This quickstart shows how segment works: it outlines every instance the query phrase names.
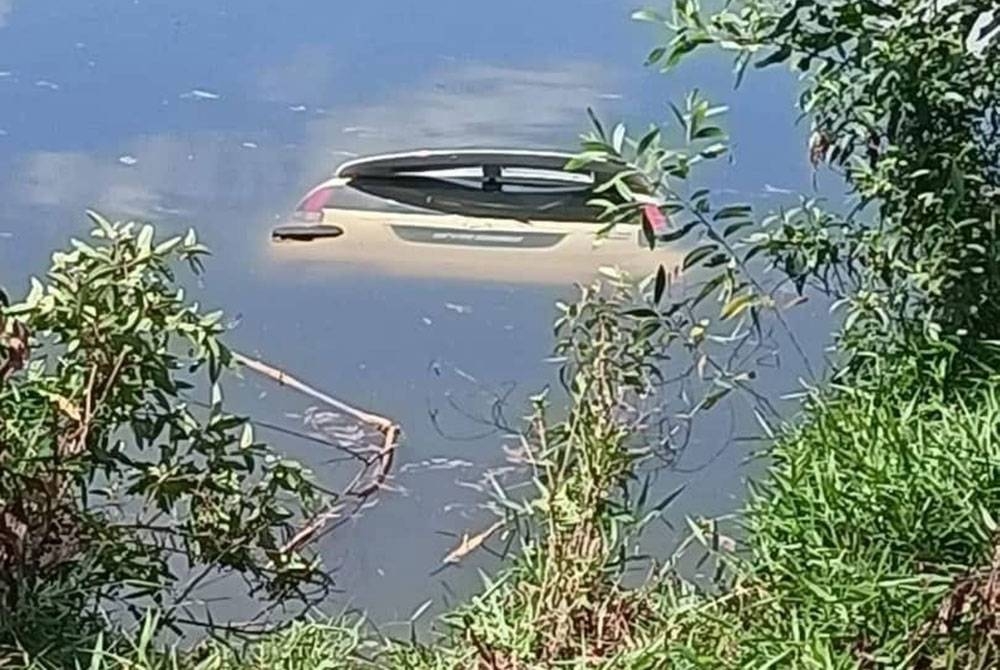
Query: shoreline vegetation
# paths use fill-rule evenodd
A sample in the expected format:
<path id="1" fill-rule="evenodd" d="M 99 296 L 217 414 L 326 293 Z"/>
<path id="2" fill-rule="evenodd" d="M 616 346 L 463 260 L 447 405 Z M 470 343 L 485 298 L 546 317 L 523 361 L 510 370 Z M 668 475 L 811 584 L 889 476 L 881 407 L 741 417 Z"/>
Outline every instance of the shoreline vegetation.
<path id="1" fill-rule="evenodd" d="M 179 624 L 189 586 L 177 584 L 167 566 L 167 553 L 182 548 L 191 564 L 243 574 L 252 591 L 283 601 L 310 602 L 322 594 L 326 579 L 307 543 L 289 548 L 284 539 L 348 494 L 323 491 L 303 469 L 255 441 L 250 421 L 225 413 L 218 390 L 204 409 L 183 402 L 197 374 L 215 385 L 235 358 L 221 343 L 221 315 L 205 315 L 176 288 L 173 265 L 186 261 L 197 271 L 205 251 L 194 237 L 157 241 L 152 230 L 111 223 L 96 215 L 94 244 L 75 241 L 25 300 L 0 311 L 0 594 L 3 667 L 120 669 L 373 668 L 520 670 L 539 668 L 991 668 L 1000 665 L 1000 338 L 1000 57 L 994 37 L 1000 18 L 988 2 L 740 0 L 709 12 L 690 0 L 674 0 L 667 13 L 637 12 L 665 35 L 648 63 L 669 72 L 702 48 L 717 47 L 733 54 L 738 81 L 760 67 L 790 66 L 801 80 L 800 110 L 813 129 L 808 151 L 814 167 L 844 179 L 848 208 L 834 209 L 808 196 L 782 210 L 762 214 L 691 183 L 699 165 L 729 152 L 718 108 L 695 93 L 672 109 L 670 122 L 633 137 L 623 125 L 607 128 L 594 116 L 576 165 L 613 159 L 630 167 L 594 190 L 609 225 L 641 221 L 650 245 L 681 244 L 687 253 L 680 268 L 660 268 L 638 283 L 611 270 L 558 310 L 555 349 L 567 406 L 553 407 L 546 393 L 537 396 L 510 458 L 531 475 L 529 487 L 494 491 L 495 523 L 465 538 L 446 560 L 455 561 L 489 543 L 516 547 L 501 573 L 486 577 L 480 593 L 444 616 L 433 639 L 384 640 L 360 621 L 323 621 L 301 616 L 262 636 L 219 635 L 191 648 L 166 646 L 160 635 Z M 747 404 L 759 423 L 770 464 L 729 536 L 720 520 L 690 520 L 687 540 L 673 556 L 643 557 L 636 542 L 680 492 L 652 501 L 640 465 L 679 454 L 696 422 L 736 397 Z M 833 302 L 842 321 L 836 339 L 838 364 L 817 387 L 805 389 L 798 415 L 781 420 L 755 390 L 757 351 L 789 326 L 785 314 L 813 294 Z M 135 625 L 114 626 L 100 614 L 104 604 L 125 606 Z M 137 499 L 148 516 L 123 521 L 121 496 Z M 693 559 L 712 580 L 688 582 L 678 565 Z M 678 270 L 700 278 L 684 291 L 671 281 Z M 639 563 L 647 577 L 637 586 L 623 579 Z M 649 207 L 665 218 L 668 233 L 653 230 Z M 775 297 L 791 285 L 798 295 L 792 302 Z"/>

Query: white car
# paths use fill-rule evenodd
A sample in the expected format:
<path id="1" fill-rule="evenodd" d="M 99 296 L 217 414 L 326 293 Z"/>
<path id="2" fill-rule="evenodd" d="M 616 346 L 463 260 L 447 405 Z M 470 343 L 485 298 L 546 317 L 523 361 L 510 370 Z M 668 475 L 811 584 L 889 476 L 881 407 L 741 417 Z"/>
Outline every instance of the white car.
<path id="1" fill-rule="evenodd" d="M 564 168 L 573 155 L 567 153 L 513 150 L 433 150 L 361 158 L 341 164 L 333 177 L 310 190 L 300 201 L 293 216 L 295 222 L 272 230 L 273 241 L 293 244 L 273 245 L 282 259 L 360 265 L 395 274 L 529 281 L 563 280 L 592 274 L 599 266 L 616 266 L 630 273 L 647 273 L 664 261 L 664 251 L 650 252 L 639 225 L 620 225 L 604 235 L 597 235 L 605 226 L 595 209 L 588 205 L 595 180 L 603 180 L 619 171 L 622 166 L 607 162 L 574 173 Z"/>

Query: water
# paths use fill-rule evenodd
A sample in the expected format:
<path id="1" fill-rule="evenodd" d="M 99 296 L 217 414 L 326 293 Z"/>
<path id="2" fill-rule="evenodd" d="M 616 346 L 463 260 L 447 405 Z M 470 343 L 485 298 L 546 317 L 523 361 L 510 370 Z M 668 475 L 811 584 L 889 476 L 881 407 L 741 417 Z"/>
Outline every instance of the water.
<path id="1" fill-rule="evenodd" d="M 727 62 L 710 57 L 665 78 L 641 67 L 656 33 L 627 19 L 632 6 L 613 0 L 516 0 L 486 5 L 447 0 L 419 4 L 397 0 L 336 3 L 319 0 L 0 0 L 0 281 L 16 294 L 68 237 L 86 233 L 85 207 L 96 207 L 113 216 L 149 218 L 168 231 L 194 225 L 215 252 L 201 294 L 240 320 L 230 342 L 344 399 L 395 418 L 407 432 L 394 491 L 356 521 L 325 538 L 322 550 L 342 591 L 330 608 L 355 607 L 382 623 L 404 620 L 429 598 L 432 614 L 477 586 L 475 568 L 494 564 L 485 554 L 456 569 L 434 574 L 459 533 L 485 524 L 476 506 L 484 497 L 465 484 L 504 462 L 499 436 L 460 412 L 487 413 L 495 397 L 507 395 L 507 411 L 514 422 L 524 413 L 524 398 L 553 379 L 547 364 L 555 299 L 573 295 L 566 283 L 511 283 L 484 270 L 482 278 L 388 276 L 362 269 L 348 274 L 273 258 L 267 233 L 303 193 L 349 156 L 389 150 L 474 145 L 573 149 L 591 105 L 604 117 L 638 123 L 669 118 L 665 105 L 697 85 L 709 98 L 728 104 L 736 159 L 712 169 L 707 183 L 730 190 L 733 198 L 779 201 L 788 197 L 767 186 L 803 191 L 810 187 L 804 128 L 794 126 L 794 82 L 780 73 L 757 74 L 736 94 Z M 675 514 L 719 514 L 735 509 L 744 492 L 748 446 L 723 439 L 746 431 L 745 416 L 731 426 L 722 421 L 699 435 L 675 472 L 663 475 L 663 487 L 687 483 Z M 250 377 L 229 398 L 243 411 L 297 428 L 311 401 Z M 281 449 L 307 460 L 322 478 L 339 476 L 322 447 L 268 434 Z M 825 321 L 807 313 L 795 327 L 814 358 L 825 342 Z M 787 362 L 764 381 L 772 394 L 795 387 L 802 365 Z"/>

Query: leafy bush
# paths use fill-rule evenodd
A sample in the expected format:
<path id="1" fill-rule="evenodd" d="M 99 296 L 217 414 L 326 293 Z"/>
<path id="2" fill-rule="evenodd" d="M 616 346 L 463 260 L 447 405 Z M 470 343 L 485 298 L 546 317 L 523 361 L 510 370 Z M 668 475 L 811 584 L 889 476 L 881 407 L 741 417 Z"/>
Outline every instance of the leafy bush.
<path id="1" fill-rule="evenodd" d="M 70 250 L 53 254 L 52 265 L 43 280 L 34 279 L 27 299 L 0 311 L 0 584 L 0 644 L 29 654 L 42 653 L 56 665 L 71 664 L 64 656 L 90 647 L 94 635 L 107 626 L 103 608 L 138 611 L 147 604 L 164 609 L 163 624 L 181 623 L 187 597 L 207 575 L 225 571 L 243 573 L 250 587 L 282 599 L 323 580 L 315 560 L 284 548 L 291 531 L 324 498 L 299 464 L 279 458 L 255 439 L 247 420 L 225 412 L 218 383 L 232 357 L 218 339 L 224 330 L 221 312 L 206 314 L 175 284 L 174 263 L 185 262 L 198 272 L 206 250 L 193 235 L 157 241 L 151 227 L 112 223 L 95 214 L 91 242 L 73 240 Z"/>
<path id="2" fill-rule="evenodd" d="M 825 164 L 843 176 L 855 205 L 846 217 L 812 203 L 764 218 L 760 227 L 748 227 L 742 239 L 720 250 L 729 262 L 739 265 L 758 254 L 802 288 L 809 284 L 831 293 L 847 310 L 844 350 L 858 367 L 871 360 L 867 353 L 899 352 L 925 357 L 927 370 L 948 366 L 952 384 L 965 372 L 981 373 L 986 343 L 999 339 L 1000 314 L 992 297 L 1000 285 L 995 209 L 1000 193 L 1000 107 L 1000 61 L 993 3 L 910 0 L 903 2 L 759 0 L 729 1 L 716 11 L 704 11 L 695 0 L 674 0 L 670 17 L 646 10 L 637 16 L 663 27 L 670 37 L 649 59 L 668 70 L 699 48 L 711 45 L 734 54 L 739 79 L 751 61 L 759 68 L 789 63 L 803 82 L 799 108 L 812 125 L 810 156 L 815 167 Z M 670 184 L 655 182 L 669 204 L 677 198 Z M 685 265 L 713 266 L 690 255 Z"/>

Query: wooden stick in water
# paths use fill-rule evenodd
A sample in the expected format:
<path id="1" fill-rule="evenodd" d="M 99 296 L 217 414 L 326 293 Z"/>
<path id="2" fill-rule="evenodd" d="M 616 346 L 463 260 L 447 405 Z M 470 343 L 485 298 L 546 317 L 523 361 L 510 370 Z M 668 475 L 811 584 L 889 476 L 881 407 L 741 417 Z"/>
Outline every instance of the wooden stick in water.
<path id="1" fill-rule="evenodd" d="M 360 471 L 344 495 L 362 501 L 381 490 L 392 468 L 399 435 L 399 426 L 388 418 L 358 409 L 310 386 L 283 371 L 233 350 L 233 358 L 242 365 L 283 385 L 294 389 L 357 419 L 374 426 L 383 434 L 384 442 L 374 461 L 366 461 L 366 467 Z M 297 551 L 314 539 L 321 530 L 332 520 L 339 518 L 344 505 L 334 503 L 307 523 L 281 548 L 284 552 Z M 375 474 L 365 477 L 371 465 L 376 465 Z"/>
<path id="2" fill-rule="evenodd" d="M 387 418 L 355 408 L 312 387 L 286 373 L 259 360 L 251 358 L 238 352 L 232 351 L 233 358 L 244 366 L 272 379 L 282 385 L 290 387 L 331 406 L 361 421 L 377 426 L 384 431 L 388 431 L 395 424 Z"/>

